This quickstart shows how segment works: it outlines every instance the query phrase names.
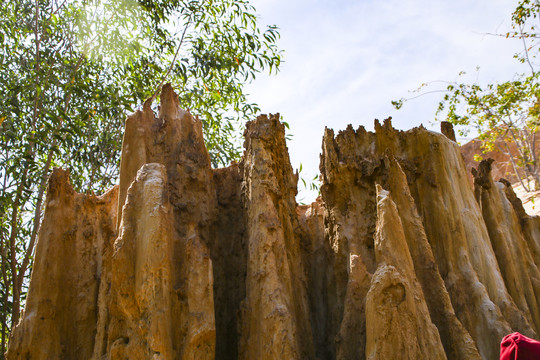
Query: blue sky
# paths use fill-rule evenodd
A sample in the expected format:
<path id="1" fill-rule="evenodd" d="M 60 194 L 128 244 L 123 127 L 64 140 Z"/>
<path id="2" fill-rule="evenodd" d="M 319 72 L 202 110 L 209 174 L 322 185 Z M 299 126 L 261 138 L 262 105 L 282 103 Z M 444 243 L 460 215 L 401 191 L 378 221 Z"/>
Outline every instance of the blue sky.
<path id="1" fill-rule="evenodd" d="M 323 130 L 327 126 L 337 131 L 343 129 L 350 123 L 356 128 L 361 125 L 372 131 L 374 118 L 382 119 L 392 116 L 394 127 L 407 130 L 421 124 L 438 132 L 438 125 L 432 124 L 436 108 L 442 94 L 427 95 L 406 103 L 399 112 L 392 107 L 390 101 L 411 96 L 408 92 L 427 82 L 439 80 L 454 81 L 460 71 L 467 71 L 465 79 L 483 84 L 499 80 L 511 79 L 514 73 L 527 71 L 513 59 L 513 54 L 520 50 L 519 42 L 489 35 L 485 33 L 504 33 L 510 28 L 510 16 L 517 2 L 509 0 L 400 0 L 336 0 L 252 0 L 260 17 L 261 24 L 277 24 L 282 37 L 278 45 L 285 51 L 280 73 L 270 77 L 262 74 L 248 88 L 250 100 L 259 104 L 263 113 L 281 113 L 290 126 L 293 139 L 288 142 L 292 165 L 297 169 L 302 162 L 304 178 L 311 178 L 318 173 L 319 159 Z M 301 190 L 298 198 L 304 202 L 311 202 L 317 194 Z M 476 73 L 476 66 L 480 66 L 480 73 Z"/>

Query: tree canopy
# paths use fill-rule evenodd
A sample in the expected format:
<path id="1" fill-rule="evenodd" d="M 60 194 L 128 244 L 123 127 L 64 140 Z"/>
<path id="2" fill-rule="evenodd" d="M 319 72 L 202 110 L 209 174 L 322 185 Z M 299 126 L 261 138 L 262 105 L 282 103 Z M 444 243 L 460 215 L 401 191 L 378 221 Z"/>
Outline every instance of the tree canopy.
<path id="1" fill-rule="evenodd" d="M 53 166 L 61 166 L 70 169 L 73 185 L 79 192 L 99 192 L 116 182 L 124 119 L 148 98 L 156 95 L 163 82 L 169 82 L 180 91 L 180 104 L 201 118 L 213 166 L 224 165 L 240 155 L 238 134 L 243 122 L 260 109 L 247 101 L 244 86 L 261 71 L 278 72 L 282 54 L 277 45 L 279 34 L 276 25 L 262 29 L 258 24 L 255 9 L 247 0 L 51 0 L 0 2 L 0 206 L 0 314 L 3 354 L 11 327 L 18 319 L 21 304 L 24 300 L 33 251 L 41 219 L 46 181 Z"/>

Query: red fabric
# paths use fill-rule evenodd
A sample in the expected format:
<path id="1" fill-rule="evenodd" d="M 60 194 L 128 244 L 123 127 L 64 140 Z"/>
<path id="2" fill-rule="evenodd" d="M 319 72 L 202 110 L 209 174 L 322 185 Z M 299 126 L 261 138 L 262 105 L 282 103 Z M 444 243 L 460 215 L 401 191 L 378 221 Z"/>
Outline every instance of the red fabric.
<path id="1" fill-rule="evenodd" d="M 529 338 L 517 332 L 508 335 L 503 338 L 501 342 L 500 360 L 540 360 L 540 342 Z"/>

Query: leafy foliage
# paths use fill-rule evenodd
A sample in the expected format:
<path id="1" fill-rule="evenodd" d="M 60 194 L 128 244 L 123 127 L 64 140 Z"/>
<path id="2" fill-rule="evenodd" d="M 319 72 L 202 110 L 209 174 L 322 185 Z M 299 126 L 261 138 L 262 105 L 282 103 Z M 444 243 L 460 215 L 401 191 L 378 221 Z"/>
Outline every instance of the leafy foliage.
<path id="1" fill-rule="evenodd" d="M 532 0 L 521 0 L 512 14 L 512 30 L 498 36 L 519 41 L 523 44 L 523 51 L 514 55 L 515 60 L 528 67 L 529 72 L 516 74 L 513 79 L 505 82 L 483 85 L 455 81 L 445 83 L 446 88 L 442 90 L 445 94 L 438 107 L 436 115 L 439 120 L 445 120 L 461 127 L 460 132 L 463 136 L 471 129 L 475 130 L 484 144 L 485 151 L 499 151 L 509 155 L 516 176 L 527 190 L 531 189 L 524 181 L 532 178 L 537 188 L 540 184 L 538 155 L 540 149 L 537 144 L 540 121 L 540 80 L 538 70 L 537 58 L 540 50 L 538 40 L 540 35 L 537 24 L 540 19 L 540 3 Z M 398 110 L 408 99 L 401 99 L 392 103 Z M 424 87 L 432 84 L 423 84 L 416 92 L 422 93 Z"/>
<path id="2" fill-rule="evenodd" d="M 213 165 L 225 164 L 239 157 L 239 143 L 237 136 L 244 120 L 251 118 L 258 108 L 245 100 L 244 84 L 253 80 L 260 71 L 277 72 L 282 56 L 276 44 L 280 34 L 274 25 L 262 31 L 258 26 L 254 7 L 246 0 L 69 0 L 41 1 L 20 0 L 0 2 L 0 162 L 0 319 L 3 354 L 12 324 L 18 320 L 20 304 L 24 300 L 34 246 L 41 219 L 46 181 L 53 166 L 69 167 L 74 188 L 89 193 L 104 190 L 116 181 L 124 117 L 147 98 L 154 96 L 165 80 L 181 91 L 180 104 L 201 117 Z"/>

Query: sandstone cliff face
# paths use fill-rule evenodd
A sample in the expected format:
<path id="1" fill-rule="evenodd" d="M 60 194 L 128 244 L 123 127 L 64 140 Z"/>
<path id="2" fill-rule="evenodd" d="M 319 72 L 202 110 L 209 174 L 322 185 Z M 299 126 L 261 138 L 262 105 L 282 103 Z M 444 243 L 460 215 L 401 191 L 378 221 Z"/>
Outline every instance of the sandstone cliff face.
<path id="1" fill-rule="evenodd" d="M 212 169 L 203 139 L 200 121 L 178 107 L 178 98 L 170 86 L 164 86 L 159 114 L 155 115 L 148 104 L 126 120 L 119 186 L 100 197 L 76 194 L 69 184 L 68 173 L 56 169 L 50 179 L 47 201 L 24 315 L 12 332 L 7 359 L 391 359 L 497 359 L 501 337 L 516 330 L 536 339 L 540 326 L 540 219 L 527 216 L 508 183 L 493 182 L 488 161 L 475 172 L 475 190 L 469 185 L 464 162 L 457 144 L 444 136 L 419 128 L 404 132 L 393 129 L 389 120 L 377 125 L 374 133 L 350 127 L 336 135 L 330 129 L 325 130 L 321 156 L 322 198 L 307 207 L 295 203 L 297 177 L 290 164 L 280 116 L 261 116 L 246 125 L 243 161 L 222 169 Z"/>
<path id="2" fill-rule="evenodd" d="M 247 123 L 245 148 L 246 148 L 241 166 L 244 180 L 243 197 L 246 210 L 248 253 L 246 283 L 246 295 L 242 305 L 242 322 L 239 357 L 243 359 L 299 359 L 314 358 L 306 288 L 306 282 L 300 251 L 300 244 L 295 233 L 298 223 L 295 198 L 297 177 L 293 174 L 284 140 L 284 126 L 279 124 L 279 115 L 269 118 L 260 117 L 256 123 Z"/>

